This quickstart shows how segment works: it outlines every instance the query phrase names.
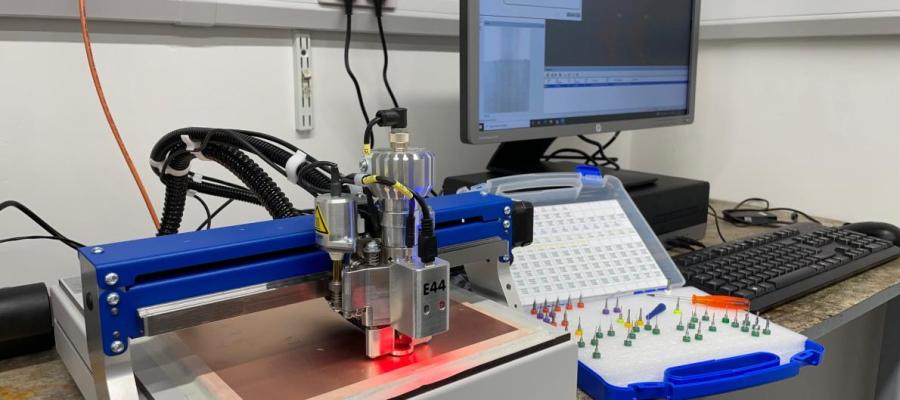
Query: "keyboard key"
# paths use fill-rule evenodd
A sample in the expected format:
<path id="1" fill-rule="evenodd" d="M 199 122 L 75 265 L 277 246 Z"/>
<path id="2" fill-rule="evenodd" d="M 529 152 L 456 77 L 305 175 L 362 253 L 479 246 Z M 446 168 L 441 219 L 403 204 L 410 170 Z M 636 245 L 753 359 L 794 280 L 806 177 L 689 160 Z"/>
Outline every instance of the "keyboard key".
<path id="1" fill-rule="evenodd" d="M 816 270 L 809 267 L 805 267 L 781 276 L 774 278 L 769 281 L 777 287 L 775 288 L 781 288 L 785 287 L 816 274 Z"/>
<path id="2" fill-rule="evenodd" d="M 877 241 L 876 241 L 866 245 L 865 247 L 874 252 L 875 251 L 879 251 L 887 247 L 888 246 L 884 243 Z"/>
<path id="3" fill-rule="evenodd" d="M 755 291 L 745 289 L 741 289 L 741 290 L 736 291 L 731 295 L 744 298 L 752 300 L 756 295 Z"/>
<path id="4" fill-rule="evenodd" d="M 852 259 L 851 257 L 843 256 L 835 256 L 831 258 L 826 261 L 831 261 L 836 263 L 839 265 L 837 266 L 843 265 L 851 261 Z"/>
<path id="5" fill-rule="evenodd" d="M 760 274 L 766 278 L 764 280 L 766 281 L 777 276 L 781 275 L 781 273 L 774 271 L 767 271 Z"/>
<path id="6" fill-rule="evenodd" d="M 727 283 L 725 280 L 721 279 L 712 279 L 705 282 L 704 287 L 708 291 L 712 291 L 712 292 L 716 291 L 723 285 Z"/>
<path id="7" fill-rule="evenodd" d="M 764 289 L 766 293 L 770 292 L 774 290 L 775 290 L 775 285 L 771 283 L 767 282 L 761 282 L 757 284 L 759 285 L 758 286 Z"/>
<path id="8" fill-rule="evenodd" d="M 730 295 L 734 292 L 738 290 L 738 288 L 737 287 L 730 284 L 726 284 L 719 287 L 718 291 L 726 295 Z"/>
<path id="9" fill-rule="evenodd" d="M 758 285 L 751 285 L 753 286 L 749 286 L 744 290 L 749 290 L 754 292 L 755 296 L 759 296 L 763 294 L 766 292 L 764 288 Z"/>

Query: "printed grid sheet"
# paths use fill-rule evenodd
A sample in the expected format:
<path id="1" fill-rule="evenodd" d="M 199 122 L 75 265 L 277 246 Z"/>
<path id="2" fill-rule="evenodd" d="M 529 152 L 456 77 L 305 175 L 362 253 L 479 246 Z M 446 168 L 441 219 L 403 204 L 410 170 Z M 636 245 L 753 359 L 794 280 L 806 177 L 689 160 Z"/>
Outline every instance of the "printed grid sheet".
<path id="1" fill-rule="evenodd" d="M 585 298 L 666 286 L 668 282 L 617 200 L 600 201 L 535 207 L 534 216 L 534 240 L 532 245 L 512 250 L 516 259 L 511 268 L 512 277 L 519 295 L 520 307 L 528 309 L 534 300 L 541 304 L 545 299 L 553 303 L 558 297 L 562 303 L 571 296 L 573 303 L 581 294 Z"/>

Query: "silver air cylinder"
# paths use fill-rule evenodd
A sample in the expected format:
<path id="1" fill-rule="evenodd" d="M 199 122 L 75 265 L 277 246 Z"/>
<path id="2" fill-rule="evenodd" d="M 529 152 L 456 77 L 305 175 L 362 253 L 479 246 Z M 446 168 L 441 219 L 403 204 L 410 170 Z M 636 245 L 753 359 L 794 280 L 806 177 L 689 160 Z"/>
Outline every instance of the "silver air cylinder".
<path id="1" fill-rule="evenodd" d="M 433 187 L 434 159 L 434 154 L 426 149 L 407 147 L 409 135 L 405 130 L 393 130 L 390 137 L 390 148 L 375 149 L 371 156 L 371 173 L 396 180 L 422 196 L 426 196 Z M 394 260 L 407 259 L 413 255 L 406 245 L 406 220 L 409 210 L 410 199 L 397 190 L 383 185 L 374 184 L 369 186 L 376 197 L 383 201 L 382 234 L 384 250 L 387 257 Z M 417 210 L 416 217 L 416 225 L 419 225 L 421 218 L 421 210 Z"/>
<path id="2" fill-rule="evenodd" d="M 333 260 L 341 260 L 345 254 L 354 252 L 356 244 L 356 233 L 357 211 L 354 199 L 349 195 L 339 195 L 323 194 L 316 197 L 315 220 L 316 241 L 318 246 L 329 254 Z"/>
<path id="3" fill-rule="evenodd" d="M 332 280 L 329 285 L 331 296 L 330 300 L 332 308 L 341 311 L 343 302 L 342 296 L 343 292 L 341 283 L 344 255 L 355 251 L 356 241 L 356 232 L 357 211 L 354 199 L 351 195 L 337 194 L 323 194 L 316 197 L 315 220 L 316 242 L 319 247 L 328 253 L 332 261 Z"/>

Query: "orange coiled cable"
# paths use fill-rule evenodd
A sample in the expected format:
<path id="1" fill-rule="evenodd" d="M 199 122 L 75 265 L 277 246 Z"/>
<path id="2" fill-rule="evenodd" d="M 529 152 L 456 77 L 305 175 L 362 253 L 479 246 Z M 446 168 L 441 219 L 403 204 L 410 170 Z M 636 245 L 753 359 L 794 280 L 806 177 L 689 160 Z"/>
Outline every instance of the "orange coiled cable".
<path id="1" fill-rule="evenodd" d="M 88 63 L 94 86 L 107 121 L 123 157 L 139 190 L 156 229 L 159 230 L 160 226 L 160 222 L 147 190 L 140 176 L 119 132 L 106 100 L 95 65 L 87 24 L 85 0 L 79 0 L 79 11 L 82 36 Z"/>

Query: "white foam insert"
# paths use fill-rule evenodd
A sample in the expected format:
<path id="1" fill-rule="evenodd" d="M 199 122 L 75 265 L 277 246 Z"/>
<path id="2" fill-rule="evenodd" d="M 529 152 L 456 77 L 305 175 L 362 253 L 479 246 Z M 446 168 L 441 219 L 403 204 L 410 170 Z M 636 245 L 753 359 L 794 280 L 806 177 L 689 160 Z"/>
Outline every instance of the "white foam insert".
<path id="1" fill-rule="evenodd" d="M 668 281 L 619 202 L 615 199 L 589 202 L 541 206 L 534 208 L 534 236 L 532 245 L 512 249 L 516 262 L 510 266 L 513 281 L 520 300 L 519 308 L 530 308 L 534 301 L 561 299 L 609 295 L 646 289 L 667 287 Z"/>
<path id="2" fill-rule="evenodd" d="M 580 316 L 586 344 L 578 353 L 580 361 L 598 373 L 607 383 L 622 387 L 639 382 L 658 382 L 664 380 L 664 371 L 671 367 L 759 352 L 769 352 L 780 356 L 782 365 L 789 362 L 790 358 L 805 349 L 806 337 L 772 323 L 769 327 L 773 334 L 756 337 L 721 322 L 723 310 L 712 308 L 708 309 L 711 319 L 714 313 L 717 332 L 709 332 L 708 327 L 711 321 L 701 321 L 706 307 L 700 306 L 695 310 L 702 323 L 703 340 L 698 342 L 694 338 L 696 328 L 690 332 L 691 340 L 688 344 L 682 341 L 684 331 L 676 331 L 680 316 L 673 314 L 677 302 L 673 298 L 653 297 L 643 294 L 619 298 L 620 306 L 627 319 L 627 310 L 631 310 L 632 323 L 636 320 L 642 307 L 645 316 L 661 302 L 668 308 L 651 323 L 660 325 L 661 332 L 658 336 L 642 329 L 630 348 L 623 345 L 628 334 L 623 325 L 615 322 L 617 315 L 612 312 L 616 298 L 609 298 L 610 315 L 603 315 L 604 298 L 585 299 L 585 308 L 568 311 L 573 344 L 579 340 L 575 333 Z M 599 341 L 600 361 L 592 358 L 594 347 L 589 342 L 599 323 L 604 337 Z M 655 294 L 670 296 L 690 296 L 694 294 L 706 294 L 698 289 L 688 287 Z M 680 306 L 686 330 L 692 313 L 690 301 L 682 300 Z M 612 321 L 616 336 L 611 338 L 606 335 Z M 760 332 L 765 327 L 766 319 L 759 317 Z M 741 323 L 745 317 L 742 310 L 737 314 Z M 756 320 L 756 315 L 750 314 L 751 326 Z M 728 317 L 733 320 L 735 310 L 731 310 Z M 563 315 L 558 315 L 557 322 L 561 322 Z"/>

